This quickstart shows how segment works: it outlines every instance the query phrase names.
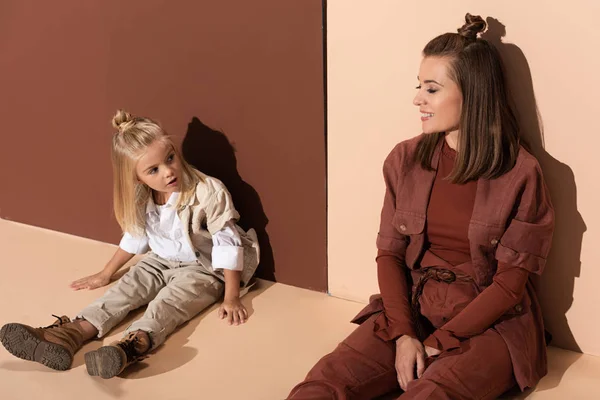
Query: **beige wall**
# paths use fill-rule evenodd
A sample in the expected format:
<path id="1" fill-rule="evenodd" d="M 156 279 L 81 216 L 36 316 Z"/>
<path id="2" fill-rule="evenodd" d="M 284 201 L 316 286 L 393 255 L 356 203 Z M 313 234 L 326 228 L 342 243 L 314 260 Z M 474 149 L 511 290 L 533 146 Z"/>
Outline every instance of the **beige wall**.
<path id="1" fill-rule="evenodd" d="M 375 241 L 384 188 L 381 172 L 383 160 L 395 144 L 420 133 L 419 115 L 412 103 L 421 49 L 436 34 L 453 31 L 461 25 L 466 12 L 494 18 L 506 26 L 506 34 L 499 46 L 506 61 L 522 124 L 543 167 L 556 209 L 556 231 L 554 245 L 545 274 L 540 283 L 540 291 L 548 328 L 554 335 L 556 345 L 600 355 L 600 342 L 596 339 L 600 324 L 595 303 L 600 300 L 600 269 L 597 262 L 600 219 L 597 209 L 599 186 L 595 170 L 600 142 L 597 125 L 592 122 L 597 113 L 600 84 L 600 57 L 594 52 L 600 41 L 596 18 L 600 13 L 600 5 L 597 1 L 576 0 L 556 3 L 551 7 L 540 7 L 541 2 L 508 1 L 486 2 L 472 0 L 415 2 L 384 1 L 329 0 L 328 5 L 328 171 L 329 287 L 332 295 L 362 301 L 377 290 L 375 262 Z M 492 30 L 498 41 L 503 29 L 498 23 L 493 23 Z M 542 146 L 541 130 L 545 138 L 545 152 Z M 536 99 L 541 121 L 536 118 Z"/>

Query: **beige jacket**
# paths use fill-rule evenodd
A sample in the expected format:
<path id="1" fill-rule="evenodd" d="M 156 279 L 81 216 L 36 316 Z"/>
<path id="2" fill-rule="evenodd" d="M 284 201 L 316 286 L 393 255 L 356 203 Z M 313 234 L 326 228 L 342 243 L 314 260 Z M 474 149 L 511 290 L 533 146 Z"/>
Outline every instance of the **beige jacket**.
<path id="1" fill-rule="evenodd" d="M 180 206 L 178 214 L 183 226 L 189 228 L 184 230 L 187 239 L 192 247 L 199 262 L 208 267 L 212 267 L 211 256 L 213 243 L 212 235 L 221 230 L 229 220 L 239 221 L 240 216 L 235 208 L 230 194 L 224 184 L 217 179 L 195 170 L 200 179 L 196 187 L 195 195 L 191 197 L 187 203 Z M 244 265 L 241 277 L 241 283 L 243 287 L 247 286 L 255 272 L 260 258 L 260 251 L 256 233 L 253 228 L 247 232 L 237 225 L 236 226 L 241 238 L 244 249 Z"/>

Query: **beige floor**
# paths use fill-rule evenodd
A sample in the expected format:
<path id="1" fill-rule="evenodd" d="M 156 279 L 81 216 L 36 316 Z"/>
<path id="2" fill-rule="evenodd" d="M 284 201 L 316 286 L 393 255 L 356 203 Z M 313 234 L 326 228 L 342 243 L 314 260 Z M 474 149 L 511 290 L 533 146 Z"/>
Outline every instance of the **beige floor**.
<path id="1" fill-rule="evenodd" d="M 75 358 L 73 369 L 67 372 L 55 372 L 35 363 L 26 362 L 13 357 L 0 347 L 0 399 L 181 399 L 214 399 L 275 400 L 284 399 L 290 388 L 303 377 L 310 366 L 352 330 L 353 326 L 347 322 L 363 306 L 317 293 L 279 284 L 260 282 L 258 289 L 251 292 L 243 301 L 252 313 L 249 322 L 242 327 L 229 327 L 217 319 L 214 308 L 192 320 L 171 336 L 157 352 L 121 377 L 110 380 L 88 377 L 83 366 L 83 352 L 101 346 L 101 341 L 90 342 Z M 65 314 L 71 316 L 100 294 L 102 290 L 73 292 L 67 286 L 71 280 L 98 271 L 114 251 L 114 246 L 0 220 L 0 250 L 3 274 L 0 283 L 0 323 L 17 321 L 38 326 L 49 324 L 53 319 L 50 314 Z M 600 358 L 585 356 L 552 348 L 550 352 L 551 372 L 527 399 L 600 399 Z M 105 342 L 117 338 L 126 325 L 125 320 Z"/>

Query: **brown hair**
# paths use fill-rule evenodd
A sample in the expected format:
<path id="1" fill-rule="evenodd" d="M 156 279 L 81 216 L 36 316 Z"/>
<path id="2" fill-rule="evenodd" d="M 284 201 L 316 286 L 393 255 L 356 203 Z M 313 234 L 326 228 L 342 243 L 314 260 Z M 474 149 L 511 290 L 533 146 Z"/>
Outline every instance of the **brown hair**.
<path id="1" fill-rule="evenodd" d="M 479 16 L 473 16 L 467 13 L 465 18 L 466 22 L 456 33 L 445 33 L 430 41 L 423 50 L 423 57 L 444 57 L 450 60 L 449 76 L 459 87 L 463 96 L 462 109 L 459 126 L 458 146 L 459 150 L 454 168 L 448 179 L 455 183 L 463 183 L 481 178 L 490 179 L 496 178 L 511 170 L 516 163 L 520 142 L 517 122 L 509 101 L 506 86 L 504 68 L 498 50 L 486 40 L 476 37 L 486 29 L 486 22 Z M 425 169 L 432 170 L 432 159 L 435 148 L 446 133 L 441 133 L 425 135 L 417 146 L 416 158 Z"/>

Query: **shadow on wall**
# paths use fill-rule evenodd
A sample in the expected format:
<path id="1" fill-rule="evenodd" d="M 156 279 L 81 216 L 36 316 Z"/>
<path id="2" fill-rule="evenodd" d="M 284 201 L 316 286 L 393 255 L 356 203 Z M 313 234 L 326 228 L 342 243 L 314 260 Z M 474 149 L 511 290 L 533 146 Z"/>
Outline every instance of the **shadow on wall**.
<path id="1" fill-rule="evenodd" d="M 212 129 L 204 124 L 197 117 L 193 117 L 192 121 L 188 124 L 188 128 L 182 144 L 182 153 L 187 162 L 204 173 L 222 181 L 230 192 L 236 208 L 242 217 L 238 223 L 245 231 L 253 227 L 257 234 L 260 246 L 261 258 L 256 276 L 265 280 L 275 281 L 275 271 L 273 254 L 266 228 L 269 221 L 265 213 L 259 196 L 252 186 L 245 182 L 238 173 L 234 147 L 223 133 Z"/>
<path id="2" fill-rule="evenodd" d="M 487 17 L 488 29 L 481 37 L 497 47 L 501 55 L 506 68 L 508 85 L 523 137 L 540 163 L 549 189 L 555 210 L 555 229 L 552 247 L 545 270 L 540 279 L 535 283 L 543 310 L 546 328 L 553 336 L 552 344 L 570 350 L 581 351 L 569 327 L 566 315 L 572 304 L 575 278 L 580 276 L 580 257 L 583 237 L 586 227 L 582 217 L 577 209 L 577 190 L 573 173 L 569 166 L 558 161 L 545 151 L 543 125 L 535 98 L 531 74 L 528 63 L 521 49 L 513 44 L 503 43 L 502 39 L 506 34 L 505 26 L 496 19 Z"/>

